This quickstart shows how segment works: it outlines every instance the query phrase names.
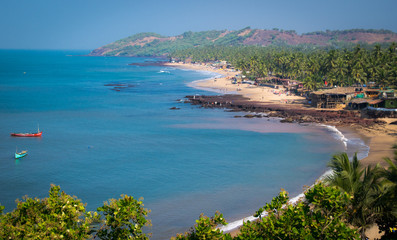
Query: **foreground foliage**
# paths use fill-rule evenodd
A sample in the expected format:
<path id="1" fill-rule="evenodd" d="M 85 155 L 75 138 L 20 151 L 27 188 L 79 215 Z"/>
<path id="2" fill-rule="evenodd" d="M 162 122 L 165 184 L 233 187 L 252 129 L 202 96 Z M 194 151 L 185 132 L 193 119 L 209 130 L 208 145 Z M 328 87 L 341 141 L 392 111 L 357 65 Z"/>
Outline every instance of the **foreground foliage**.
<path id="1" fill-rule="evenodd" d="M 48 198 L 42 199 L 24 197 L 23 201 L 17 201 L 17 208 L 8 214 L 3 214 L 4 207 L 0 205 L 0 239 L 87 239 L 96 234 L 96 239 L 148 239 L 141 229 L 150 222 L 143 218 L 148 214 L 147 210 L 143 209 L 143 205 L 141 201 L 137 201 L 133 197 L 125 196 L 118 200 L 113 199 L 97 210 L 103 212 L 107 219 L 101 222 L 100 215 L 96 212 L 87 212 L 83 203 L 75 197 L 73 197 L 60 190 L 60 187 L 51 185 Z M 99 230 L 95 230 L 98 223 L 100 226 Z"/>
<path id="2" fill-rule="evenodd" d="M 221 230 L 216 227 L 219 225 L 227 225 L 226 220 L 222 217 L 224 216 L 217 211 L 214 216 L 210 218 L 206 216 L 201 215 L 199 219 L 196 222 L 195 226 L 188 232 L 184 234 L 178 234 L 174 240 L 190 240 L 209 239 L 220 240 L 224 239 L 227 240 L 232 239 L 231 234 L 224 234 Z"/>
<path id="3" fill-rule="evenodd" d="M 52 186 L 49 193 L 49 197 L 42 200 L 35 198 L 35 199 L 24 197 L 23 201 L 17 201 L 17 208 L 12 212 L 1 217 L 0 228 L 0 239 L 60 239 L 64 238 L 71 239 L 84 239 L 89 237 L 91 232 L 91 223 L 98 218 L 96 213 L 86 212 L 84 205 L 79 200 L 60 191 L 60 186 Z"/>
<path id="4" fill-rule="evenodd" d="M 332 175 L 327 178 L 325 184 L 320 183 L 305 192 L 305 199 L 295 204 L 288 204 L 289 196 L 284 190 L 268 204 L 256 212 L 255 216 L 259 217 L 258 221 L 247 222 L 241 227 L 240 232 L 234 239 L 360 239 L 366 239 L 365 231 L 376 223 L 380 230 L 385 232 L 381 239 L 397 239 L 397 233 L 392 231 L 397 227 L 397 168 L 395 162 L 389 159 L 385 159 L 389 166 L 386 170 L 378 166 L 363 168 L 358 160 L 357 155 L 350 161 L 346 153 L 334 155 L 329 165 L 333 171 Z M 219 229 L 214 231 L 214 222 L 205 217 L 200 217 L 195 228 L 188 234 L 178 239 L 211 239 L 209 238 L 200 238 L 196 236 L 212 236 L 204 234 L 215 233 L 217 239 L 231 239 L 230 234 L 221 235 Z M 393 160 L 397 161 L 397 149 Z"/>
<path id="5" fill-rule="evenodd" d="M 220 213 L 216 213 L 214 217 L 210 218 L 201 215 L 195 226 L 189 232 L 182 235 L 177 235 L 176 239 L 186 240 L 211 239 L 221 239 L 225 240 L 234 239 L 331 239 L 360 239 L 357 230 L 351 228 L 345 221 L 347 217 L 346 212 L 349 206 L 351 197 L 348 193 L 343 193 L 335 187 L 328 187 L 321 183 L 319 183 L 305 193 L 306 199 L 294 204 L 288 204 L 289 198 L 287 193 L 283 191 L 269 203 L 257 211 L 255 216 L 260 218 L 252 222 L 248 221 L 242 226 L 238 235 L 233 238 L 228 233 L 224 234 L 217 226 L 227 224 Z"/>
<path id="6" fill-rule="evenodd" d="M 306 200 L 298 202 L 297 204 L 287 204 L 289 198 L 287 193 L 283 191 L 268 204 L 267 204 L 256 213 L 256 216 L 260 217 L 260 221 L 250 222 L 246 222 L 241 229 L 241 232 L 237 239 L 357 239 L 359 236 L 356 230 L 351 228 L 345 223 L 346 215 L 346 209 L 348 208 L 350 196 L 346 193 L 341 193 L 336 187 L 326 187 L 321 183 L 316 185 L 305 193 Z M 268 212 L 266 217 L 261 217 L 264 211 Z"/>
<path id="7" fill-rule="evenodd" d="M 347 221 L 359 230 L 362 239 L 366 239 L 365 231 L 370 227 L 377 223 L 381 231 L 385 231 L 384 239 L 389 239 L 390 236 L 397 237 L 390 229 L 397 226 L 397 206 L 395 193 L 397 184 L 396 171 L 396 165 L 390 159 L 386 159 L 390 168 L 384 169 L 377 165 L 374 167 L 369 166 L 363 169 L 355 153 L 351 162 L 346 153 L 334 155 L 329 165 L 333 171 L 332 175 L 328 177 L 327 181 L 330 185 L 335 186 L 352 196 L 351 203 L 347 210 L 348 216 Z"/>
<path id="8" fill-rule="evenodd" d="M 105 203 L 102 207 L 98 208 L 98 211 L 103 212 L 105 219 L 105 223 L 102 227 L 98 232 L 96 236 L 102 239 L 149 239 L 144 232 L 143 234 L 142 227 L 150 225 L 150 221 L 145 218 L 149 212 L 149 211 L 143 208 L 143 204 L 141 200 L 136 200 L 132 197 L 126 195 L 122 195 L 122 198 L 118 200 L 112 199 Z"/>
<path id="9" fill-rule="evenodd" d="M 172 239 L 179 240 L 219 239 L 217 240 L 245 239 L 366 239 L 365 232 L 370 226 L 377 224 L 380 230 L 385 232 L 381 239 L 397 239 L 397 233 L 392 231 L 397 225 L 397 149 L 393 160 L 386 158 L 389 167 L 383 169 L 378 166 L 363 168 L 355 155 L 351 162 L 346 153 L 334 155 L 329 165 L 334 172 L 322 183 L 318 183 L 305 192 L 305 197 L 296 203 L 290 204 L 288 195 L 285 191 L 281 191 L 278 196 L 255 213 L 257 220 L 245 222 L 237 235 L 233 237 L 229 233 L 225 233 L 217 226 L 227 224 L 222 214 L 218 212 L 211 218 L 201 215 L 189 232 L 178 235 Z M 150 210 L 145 209 L 141 199 L 137 200 L 130 196 L 122 195 L 120 199 L 111 199 L 96 210 L 101 214 L 94 212 L 87 212 L 83 203 L 75 197 L 62 192 L 59 186 L 51 185 L 48 198 L 41 199 L 24 197 L 22 201 L 17 201 L 17 208 L 11 212 L 3 214 L 4 207 L 0 205 L 0 239 L 149 239 L 150 235 L 143 228 L 151 224 L 146 218 Z"/>
<path id="10" fill-rule="evenodd" d="M 379 217 L 376 222 L 380 230 L 385 232 L 384 239 L 397 239 L 397 231 L 392 231 L 393 227 L 395 230 L 397 227 L 397 164 L 397 145 L 394 145 L 394 159 L 384 158 L 388 165 L 387 169 L 382 169 L 382 175 L 385 179 L 384 184 L 383 193 L 379 200 L 377 205 L 382 210 Z"/>
<path id="11" fill-rule="evenodd" d="M 343 153 L 338 155 L 334 155 L 329 165 L 333 171 L 332 175 L 328 177 L 327 181 L 332 185 L 337 187 L 343 191 L 352 195 L 352 201 L 351 206 L 348 210 L 349 214 L 349 222 L 359 229 L 362 239 L 365 239 L 365 231 L 374 224 L 378 216 L 376 206 L 376 202 L 381 193 L 381 170 L 378 165 L 373 168 L 370 166 L 364 169 L 358 159 L 356 153 L 352 159 L 351 163 L 346 153 Z"/>

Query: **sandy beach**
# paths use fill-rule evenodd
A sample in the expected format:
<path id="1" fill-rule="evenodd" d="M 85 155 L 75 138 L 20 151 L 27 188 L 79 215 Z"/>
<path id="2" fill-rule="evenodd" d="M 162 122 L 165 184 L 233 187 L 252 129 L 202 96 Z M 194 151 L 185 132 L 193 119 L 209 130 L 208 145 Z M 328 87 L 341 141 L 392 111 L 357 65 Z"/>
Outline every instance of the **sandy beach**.
<path id="1" fill-rule="evenodd" d="M 265 104 L 285 104 L 286 107 L 290 106 L 293 107 L 300 105 L 299 107 L 304 107 L 299 103 L 306 99 L 302 97 L 296 96 L 289 96 L 284 93 L 280 93 L 279 90 L 267 87 L 248 85 L 250 84 L 232 84 L 230 79 L 240 72 L 212 68 L 208 66 L 195 64 L 172 63 L 168 63 L 167 66 L 189 69 L 200 71 L 209 71 L 218 73 L 224 77 L 222 77 L 194 82 L 191 86 L 196 88 L 212 90 L 217 92 L 226 94 L 229 93 L 239 94 L 250 99 L 249 101 L 261 102 Z M 385 124 L 376 124 L 370 127 L 366 126 L 364 127 L 353 123 L 351 126 L 336 126 L 341 132 L 346 131 L 353 131 L 359 135 L 368 145 L 370 149 L 368 157 L 361 160 L 362 166 L 374 165 L 379 164 L 386 167 L 387 165 L 383 158 L 388 157 L 392 159 L 394 154 L 392 147 L 397 141 L 397 124 L 389 124 L 397 120 L 395 119 L 379 119 L 387 123 Z M 371 240 L 380 236 L 376 226 L 368 230 L 367 235 Z"/>
<path id="2" fill-rule="evenodd" d="M 249 98 L 252 101 L 264 102 L 269 103 L 290 103 L 304 100 L 305 98 L 297 96 L 289 95 L 289 96 L 277 89 L 273 89 L 268 87 L 262 87 L 246 84 L 232 84 L 230 79 L 241 72 L 227 70 L 217 69 L 203 65 L 193 64 L 173 63 L 169 63 L 168 66 L 183 68 L 201 71 L 209 71 L 218 73 L 224 77 L 217 78 L 199 81 L 194 82 L 191 86 L 199 88 L 212 89 L 215 91 L 223 93 L 233 93 L 242 95 Z"/>

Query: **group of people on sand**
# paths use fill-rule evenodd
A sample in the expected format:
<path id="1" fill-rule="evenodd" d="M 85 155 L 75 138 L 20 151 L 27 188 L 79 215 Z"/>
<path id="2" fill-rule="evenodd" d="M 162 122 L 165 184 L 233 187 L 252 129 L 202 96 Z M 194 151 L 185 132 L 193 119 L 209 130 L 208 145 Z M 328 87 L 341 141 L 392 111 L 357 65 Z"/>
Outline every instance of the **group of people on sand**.
<path id="1" fill-rule="evenodd" d="M 275 90 L 271 90 L 271 91 L 273 94 L 281 96 L 283 94 L 285 94 L 287 96 L 291 95 L 290 91 L 283 90 L 279 91 Z"/>

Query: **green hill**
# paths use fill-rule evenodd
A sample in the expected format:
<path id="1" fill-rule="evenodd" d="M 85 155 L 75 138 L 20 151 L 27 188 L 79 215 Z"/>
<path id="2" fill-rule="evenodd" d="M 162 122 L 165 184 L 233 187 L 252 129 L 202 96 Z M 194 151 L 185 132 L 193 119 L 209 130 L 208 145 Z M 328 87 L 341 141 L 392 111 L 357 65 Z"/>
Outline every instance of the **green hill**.
<path id="1" fill-rule="evenodd" d="M 180 35 L 168 37 L 153 33 L 139 33 L 106 45 L 92 51 L 89 55 L 94 56 L 164 56 L 173 51 L 201 46 L 221 45 L 228 46 L 238 46 L 247 45 L 266 46 L 271 45 L 292 46 L 305 45 L 318 46 L 345 47 L 352 46 L 358 43 L 365 45 L 370 45 L 376 43 L 384 43 L 397 42 L 397 34 L 388 30 L 373 30 L 357 29 L 338 31 L 320 31 L 298 35 L 293 29 L 288 31 L 276 29 L 269 30 L 253 29 L 248 27 L 237 31 L 218 30 L 195 32 L 186 32 Z"/>

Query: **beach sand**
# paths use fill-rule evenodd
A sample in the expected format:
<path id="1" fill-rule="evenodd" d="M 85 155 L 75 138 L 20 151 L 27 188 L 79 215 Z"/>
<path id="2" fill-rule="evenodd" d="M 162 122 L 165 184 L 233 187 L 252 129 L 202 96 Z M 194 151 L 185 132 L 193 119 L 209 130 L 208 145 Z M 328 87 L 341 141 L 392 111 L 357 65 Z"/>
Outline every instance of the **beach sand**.
<path id="1" fill-rule="evenodd" d="M 295 96 L 288 96 L 285 94 L 275 94 L 279 90 L 267 87 L 257 86 L 246 84 L 231 84 L 231 78 L 240 72 L 212 68 L 208 66 L 196 64 L 168 63 L 167 66 L 189 69 L 200 71 L 209 71 L 218 73 L 223 76 L 218 78 L 198 81 L 195 82 L 190 86 L 202 89 L 202 88 L 215 91 L 221 93 L 232 93 L 239 94 L 250 99 L 252 101 L 262 102 L 268 104 L 270 103 L 292 105 L 291 103 L 297 104 L 305 100 L 303 97 Z M 347 129 L 354 131 L 361 136 L 364 141 L 368 144 L 370 149 L 368 157 L 361 160 L 362 166 L 373 166 L 379 163 L 382 166 L 387 166 L 387 163 L 382 159 L 386 157 L 393 159 L 394 155 L 393 146 L 397 141 L 397 125 L 389 123 L 396 121 L 396 119 L 380 119 L 387 123 L 383 125 L 376 125 L 369 127 L 364 127 L 355 125 L 348 127 L 336 127 L 343 131 Z M 371 239 L 380 238 L 377 227 L 375 226 L 367 231 L 367 236 Z M 238 230 L 232 232 L 232 234 L 236 234 Z"/>
<path id="2" fill-rule="evenodd" d="M 170 63 L 166 66 L 170 66 L 195 70 L 202 71 L 209 71 L 218 73 L 224 77 L 198 81 L 195 82 L 190 86 L 200 88 L 204 88 L 209 90 L 213 90 L 217 92 L 226 93 L 233 93 L 242 95 L 249 98 L 252 101 L 264 102 L 269 103 L 281 103 L 297 101 L 302 101 L 306 98 L 292 95 L 288 96 L 285 94 L 275 94 L 281 91 L 280 90 L 267 87 L 256 86 L 247 84 L 232 84 L 230 79 L 240 72 L 212 68 L 204 65 L 194 64 Z"/>

